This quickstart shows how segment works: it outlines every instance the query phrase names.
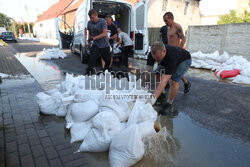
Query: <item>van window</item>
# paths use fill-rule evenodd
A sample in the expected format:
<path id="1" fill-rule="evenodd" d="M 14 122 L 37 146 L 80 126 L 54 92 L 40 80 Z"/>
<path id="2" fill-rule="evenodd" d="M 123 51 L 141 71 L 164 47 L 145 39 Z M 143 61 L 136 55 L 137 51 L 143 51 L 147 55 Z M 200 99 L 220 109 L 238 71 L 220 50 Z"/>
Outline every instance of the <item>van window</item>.
<path id="1" fill-rule="evenodd" d="M 144 18 L 143 20 L 144 16 L 144 6 L 143 5 L 139 7 L 136 11 L 136 26 L 137 30 L 143 30 L 144 28 Z"/>

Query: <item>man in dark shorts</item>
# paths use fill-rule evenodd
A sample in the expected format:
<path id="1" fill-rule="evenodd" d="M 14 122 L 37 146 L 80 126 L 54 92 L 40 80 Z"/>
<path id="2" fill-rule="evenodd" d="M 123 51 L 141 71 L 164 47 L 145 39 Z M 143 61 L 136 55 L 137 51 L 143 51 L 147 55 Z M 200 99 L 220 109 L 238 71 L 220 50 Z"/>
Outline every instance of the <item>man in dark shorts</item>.
<path id="1" fill-rule="evenodd" d="M 133 51 L 132 52 L 133 46 L 133 42 L 127 33 L 123 32 L 122 31 L 120 28 L 117 29 L 118 33 L 119 41 L 115 47 L 117 48 L 119 45 L 123 44 L 123 53 L 121 65 L 122 66 L 128 67 L 128 55 L 132 53 Z"/>
<path id="2" fill-rule="evenodd" d="M 163 73 L 161 77 L 161 80 L 155 91 L 154 95 L 156 99 L 160 96 L 169 80 L 171 79 L 170 89 L 169 89 L 167 102 L 163 105 L 164 110 L 161 110 L 160 113 L 164 115 L 168 112 L 173 112 L 174 110 L 172 106 L 172 104 L 178 92 L 179 88 L 179 82 L 182 76 L 187 72 L 190 67 L 191 63 L 191 56 L 189 52 L 179 47 L 169 46 L 171 45 L 165 45 L 161 42 L 156 41 L 151 47 L 151 50 L 152 56 L 163 68 Z M 151 104 L 155 104 L 155 99 L 151 100 Z"/>
<path id="3" fill-rule="evenodd" d="M 99 56 L 100 54 L 105 63 L 105 67 L 104 65 L 103 70 L 104 72 L 107 68 L 109 71 L 110 62 L 111 58 L 110 53 L 110 46 L 107 35 L 107 24 L 105 20 L 101 18 L 98 17 L 98 14 L 96 10 L 92 9 L 91 9 L 88 14 L 90 18 L 90 21 L 88 21 L 87 28 L 89 32 L 88 43 L 89 41 L 89 43 L 93 41 L 93 44 L 91 48 L 90 49 L 90 54 L 87 71 L 87 75 L 96 73 L 95 72 L 95 68 L 94 67 L 95 63 Z"/>

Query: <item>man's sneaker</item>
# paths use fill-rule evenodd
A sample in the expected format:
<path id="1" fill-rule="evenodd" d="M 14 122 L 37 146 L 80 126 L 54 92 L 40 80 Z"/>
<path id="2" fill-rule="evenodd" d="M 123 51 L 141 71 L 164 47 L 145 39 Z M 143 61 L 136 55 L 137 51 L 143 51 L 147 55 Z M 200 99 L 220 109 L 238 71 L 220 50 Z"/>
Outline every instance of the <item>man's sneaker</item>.
<path id="1" fill-rule="evenodd" d="M 166 96 L 166 94 L 162 93 L 161 93 L 159 97 L 157 99 L 154 105 L 159 105 L 165 103 L 167 101 Z"/>
<path id="2" fill-rule="evenodd" d="M 186 81 L 188 82 L 184 84 L 184 92 L 185 94 L 189 92 L 190 91 L 191 83 L 190 81 Z"/>
<path id="3" fill-rule="evenodd" d="M 170 118 L 174 118 L 178 116 L 178 110 L 175 109 L 172 105 L 173 104 L 167 103 L 166 103 L 159 112 L 159 114 L 164 115 L 166 115 L 170 117 Z"/>

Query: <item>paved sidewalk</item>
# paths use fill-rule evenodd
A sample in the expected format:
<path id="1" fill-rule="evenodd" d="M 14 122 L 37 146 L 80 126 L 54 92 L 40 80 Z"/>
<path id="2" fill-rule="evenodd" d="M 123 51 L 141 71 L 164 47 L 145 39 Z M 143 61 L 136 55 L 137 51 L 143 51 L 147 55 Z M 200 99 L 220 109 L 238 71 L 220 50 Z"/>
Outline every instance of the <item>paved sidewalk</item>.
<path id="1" fill-rule="evenodd" d="M 12 52 L 10 48 L 11 47 L 1 46 L 0 47 L 0 73 L 3 73 L 13 75 L 17 75 L 21 74 L 26 75 L 30 73 L 21 65 L 21 64 L 15 57 Z"/>
<path id="2" fill-rule="evenodd" d="M 88 163 L 98 161 L 98 156 L 86 153 L 74 153 L 80 145 L 80 143 L 72 144 L 70 142 L 69 131 L 65 130 L 64 125 L 64 118 L 60 118 L 53 116 L 44 116 L 39 114 L 39 109 L 35 99 L 35 95 L 42 90 L 38 83 L 32 78 L 24 78 L 26 79 L 4 80 L 2 84 L 0 84 L 0 167 L 19 166 L 25 167 L 34 166 L 39 166 L 43 167 L 50 166 L 54 166 L 58 167 L 63 166 L 95 166 Z M 0 72 L 15 75 L 28 74 L 27 70 L 19 63 L 10 51 L 8 47 L 4 48 L 0 47 Z M 106 162 L 101 166 L 107 166 Z"/>

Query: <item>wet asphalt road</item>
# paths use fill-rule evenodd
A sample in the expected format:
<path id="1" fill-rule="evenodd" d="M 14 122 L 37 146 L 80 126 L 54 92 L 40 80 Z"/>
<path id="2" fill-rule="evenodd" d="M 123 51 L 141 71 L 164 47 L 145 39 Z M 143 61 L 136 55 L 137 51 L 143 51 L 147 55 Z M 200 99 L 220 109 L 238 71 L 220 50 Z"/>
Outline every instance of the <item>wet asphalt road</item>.
<path id="1" fill-rule="evenodd" d="M 191 91 L 184 96 L 182 82 L 180 85 L 180 89 L 175 101 L 174 106 L 179 110 L 177 111 L 187 114 L 195 122 L 221 135 L 235 139 L 247 145 L 250 145 L 250 86 L 243 86 L 230 83 L 226 83 L 210 80 L 194 77 L 196 76 L 189 76 L 187 77 L 192 83 Z M 79 74 L 84 74 L 86 69 L 87 65 L 80 62 L 79 55 L 75 55 L 69 52 L 69 50 L 65 50 L 68 56 L 65 60 L 60 60 L 42 61 L 49 66 L 56 65 L 60 71 Z M 34 56 L 44 48 L 51 48 L 51 45 L 42 44 L 37 42 L 25 41 L 22 40 L 17 43 L 9 43 L 14 53 L 18 53 L 23 52 L 28 53 L 29 56 Z M 139 68 L 145 68 L 143 60 L 134 59 L 130 59 L 131 63 Z M 119 69 L 119 65 L 115 65 L 115 69 Z"/>

